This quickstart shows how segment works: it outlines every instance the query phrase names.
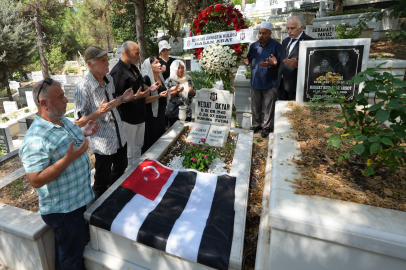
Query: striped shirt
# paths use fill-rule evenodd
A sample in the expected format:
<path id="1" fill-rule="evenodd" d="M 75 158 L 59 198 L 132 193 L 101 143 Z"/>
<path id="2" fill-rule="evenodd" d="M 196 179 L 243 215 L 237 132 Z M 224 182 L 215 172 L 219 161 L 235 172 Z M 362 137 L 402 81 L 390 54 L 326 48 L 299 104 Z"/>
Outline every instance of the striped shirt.
<path id="1" fill-rule="evenodd" d="M 22 143 L 19 151 L 19 155 L 22 161 L 26 173 L 33 173 L 42 171 L 55 163 L 64 157 L 71 142 L 75 141 L 75 148 L 79 146 L 84 140 L 84 136 L 80 128 L 72 123 L 65 116 L 61 116 L 62 126 L 53 123 L 45 120 L 37 114 L 33 123 L 27 132 Z M 94 197 L 91 185 L 91 171 L 89 157 L 86 151 L 85 153 L 70 163 L 66 169 L 57 177 L 53 180 L 40 188 L 36 188 L 39 198 L 39 207 L 42 215 L 53 213 L 67 213 L 75 210 L 89 203 Z"/>
<path id="2" fill-rule="evenodd" d="M 112 77 L 108 74 L 104 77 L 105 85 L 100 85 L 96 78 L 95 78 L 90 71 L 77 85 L 74 94 L 74 111 L 75 119 L 77 120 L 84 116 L 90 115 L 99 109 L 100 104 L 105 97 L 107 91 L 108 98 L 106 98 L 106 103 L 114 99 L 115 97 L 115 90 Z M 116 108 L 104 114 L 96 121 L 98 124 L 98 130 L 94 135 L 90 136 L 90 146 L 93 152 L 94 153 L 102 155 L 111 155 L 116 153 L 118 149 L 126 144 L 126 138 L 122 122 L 119 114 Z M 116 129 L 116 124 L 118 128 L 118 132 Z M 115 124 L 114 118 L 117 120 Z"/>

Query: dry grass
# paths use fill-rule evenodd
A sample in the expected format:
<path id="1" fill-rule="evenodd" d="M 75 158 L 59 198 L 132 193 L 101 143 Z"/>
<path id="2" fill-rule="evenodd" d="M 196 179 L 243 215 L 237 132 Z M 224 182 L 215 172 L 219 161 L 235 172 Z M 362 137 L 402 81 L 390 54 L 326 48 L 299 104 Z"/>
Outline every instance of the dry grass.
<path id="1" fill-rule="evenodd" d="M 18 155 L 16 155 L 16 156 L 10 159 L 9 159 L 0 166 L 0 178 L 1 178 L 17 170 L 23 166 L 21 161 Z"/>
<path id="2" fill-rule="evenodd" d="M 406 167 L 399 167 L 397 173 L 393 173 L 386 167 L 382 167 L 379 172 L 372 176 L 364 176 L 362 172 L 366 165 L 364 160 L 360 155 L 351 154 L 350 160 L 344 160 L 340 163 L 337 162 L 338 156 L 354 144 L 340 146 L 337 150 L 331 147 L 326 151 L 327 140 L 336 129 L 332 130 L 330 134 L 325 131 L 334 121 L 339 121 L 338 116 L 340 111 L 335 109 L 312 111 L 306 106 L 302 106 L 292 102 L 287 105 L 291 110 L 283 115 L 289 118 L 292 128 L 296 134 L 292 135 L 293 139 L 299 141 L 301 154 L 291 161 L 295 164 L 302 177 L 294 179 L 292 187 L 296 188 L 295 194 L 309 195 L 313 195 L 374 206 L 401 211 L 406 211 Z"/>

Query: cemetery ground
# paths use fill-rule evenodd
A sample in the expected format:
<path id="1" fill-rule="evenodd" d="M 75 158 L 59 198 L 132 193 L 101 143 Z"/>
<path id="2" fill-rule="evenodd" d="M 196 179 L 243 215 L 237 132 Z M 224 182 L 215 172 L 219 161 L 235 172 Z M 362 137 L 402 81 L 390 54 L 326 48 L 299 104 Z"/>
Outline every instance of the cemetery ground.
<path id="1" fill-rule="evenodd" d="M 371 42 L 370 52 L 370 56 L 373 55 L 384 55 L 397 59 L 406 59 L 406 41 L 404 42 L 398 43 L 394 43 L 391 41 L 387 39 L 382 39 L 380 40 Z"/>

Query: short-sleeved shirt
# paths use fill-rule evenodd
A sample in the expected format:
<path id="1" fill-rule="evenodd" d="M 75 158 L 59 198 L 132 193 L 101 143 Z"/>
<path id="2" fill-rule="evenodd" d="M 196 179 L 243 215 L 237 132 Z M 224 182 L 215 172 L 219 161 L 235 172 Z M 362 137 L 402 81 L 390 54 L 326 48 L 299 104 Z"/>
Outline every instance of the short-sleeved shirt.
<path id="1" fill-rule="evenodd" d="M 270 89 L 276 87 L 277 83 L 278 69 L 274 68 L 261 67 L 258 63 L 264 62 L 273 54 L 277 59 L 279 56 L 281 48 L 281 44 L 274 39 L 270 38 L 267 43 L 263 47 L 259 41 L 254 42 L 250 47 L 247 57 L 249 59 L 251 67 L 251 86 L 255 89 Z"/>
<path id="2" fill-rule="evenodd" d="M 103 99 L 106 97 L 106 102 L 113 100 L 115 97 L 115 91 L 112 77 L 108 74 L 104 77 L 105 85 L 101 85 L 90 71 L 77 85 L 74 94 L 74 112 L 76 120 L 93 113 L 98 110 Z M 98 124 L 98 131 L 90 137 L 89 143 L 93 153 L 104 155 L 111 155 L 116 153 L 119 148 L 123 147 L 126 143 L 126 138 L 123 125 L 119 114 L 116 108 L 104 114 L 96 121 Z"/>
<path id="3" fill-rule="evenodd" d="M 135 94 L 139 88 L 143 86 L 143 79 L 141 74 L 137 67 L 134 65 L 129 66 L 120 59 L 118 63 L 114 66 L 110 73 L 113 79 L 114 86 L 116 95 L 118 96 L 122 95 L 127 89 L 132 88 Z M 140 99 L 135 99 L 130 102 L 124 103 L 117 107 L 121 117 L 121 120 L 129 124 L 135 125 L 136 124 L 140 124 L 145 122 L 145 97 Z"/>
<path id="4" fill-rule="evenodd" d="M 84 140 L 84 136 L 80 128 L 72 123 L 64 115 L 61 119 L 63 126 L 58 125 L 48 121 L 37 115 L 33 123 L 25 136 L 20 148 L 19 153 L 21 159 L 26 173 L 33 173 L 42 171 L 59 160 L 64 157 L 71 142 L 75 141 L 75 148 L 79 146 Z M 67 213 L 75 210 L 89 203 L 94 197 L 91 185 L 91 171 L 89 157 L 87 151 L 85 153 L 70 163 L 66 169 L 55 179 L 40 188 L 36 188 L 39 198 L 39 207 L 42 215 L 53 213 Z"/>

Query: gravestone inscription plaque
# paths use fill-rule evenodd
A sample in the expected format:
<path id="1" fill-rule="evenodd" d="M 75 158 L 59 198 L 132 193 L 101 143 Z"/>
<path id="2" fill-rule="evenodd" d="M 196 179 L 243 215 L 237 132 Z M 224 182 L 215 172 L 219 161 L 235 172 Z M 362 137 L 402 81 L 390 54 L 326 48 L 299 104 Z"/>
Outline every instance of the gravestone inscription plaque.
<path id="1" fill-rule="evenodd" d="M 358 94 L 358 86 L 348 81 L 361 71 L 366 70 L 369 55 L 370 43 L 370 39 L 346 39 L 344 40 L 329 40 L 305 41 L 300 43 L 300 51 L 299 53 L 304 61 L 299 61 L 298 74 L 298 80 L 296 92 L 296 101 L 300 103 L 308 102 L 314 98 L 319 98 L 324 99 L 331 96 L 325 92 L 334 85 L 325 79 L 332 75 L 340 77 L 340 81 L 336 82 L 338 86 L 339 93 L 345 96 L 349 101 L 353 100 L 354 95 Z"/>
<path id="2" fill-rule="evenodd" d="M 4 110 L 6 114 L 14 112 L 18 110 L 17 102 L 15 101 L 5 101 L 3 102 Z"/>
<path id="3" fill-rule="evenodd" d="M 10 81 L 9 84 L 10 89 L 12 89 L 16 90 L 20 87 L 20 83 L 16 81 Z"/>
<path id="4" fill-rule="evenodd" d="M 62 84 L 63 85 L 67 83 L 67 80 L 66 75 L 51 75 L 51 78 L 56 81 Z"/>
<path id="5" fill-rule="evenodd" d="M 66 98 L 67 98 L 69 103 L 74 103 L 74 93 L 76 86 L 77 85 L 64 85 L 64 89 Z"/>
<path id="6" fill-rule="evenodd" d="M 37 82 L 43 80 L 43 76 L 42 71 L 34 71 L 30 74 L 32 74 L 32 78 L 33 82 Z"/>
<path id="7" fill-rule="evenodd" d="M 214 126 L 212 125 L 208 134 L 206 142 L 210 145 L 216 147 L 223 147 L 223 146 L 227 141 L 228 134 L 229 132 L 229 128 L 226 126 Z"/>
<path id="8" fill-rule="evenodd" d="M 28 107 L 33 108 L 37 107 L 36 106 L 33 99 L 33 95 L 32 91 L 27 91 L 25 92 L 26 96 L 26 99 Z"/>
<path id="9" fill-rule="evenodd" d="M 202 138 L 206 138 L 210 128 L 210 125 L 202 124 L 195 123 L 192 127 L 190 132 L 186 140 L 187 142 L 191 142 L 197 144 L 199 143 Z"/>
<path id="10" fill-rule="evenodd" d="M 7 153 L 14 151 L 14 147 L 11 135 L 10 130 L 8 126 L 0 125 L 0 147 Z"/>

